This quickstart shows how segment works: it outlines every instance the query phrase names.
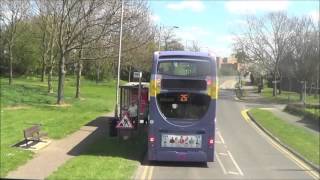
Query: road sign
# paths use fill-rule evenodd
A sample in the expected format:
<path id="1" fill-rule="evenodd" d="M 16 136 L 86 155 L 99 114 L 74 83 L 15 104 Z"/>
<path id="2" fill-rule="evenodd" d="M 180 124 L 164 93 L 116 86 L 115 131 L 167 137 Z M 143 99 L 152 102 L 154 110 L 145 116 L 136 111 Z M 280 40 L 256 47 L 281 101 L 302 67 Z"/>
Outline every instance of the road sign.
<path id="1" fill-rule="evenodd" d="M 116 128 L 131 129 L 133 128 L 133 126 L 129 118 L 127 113 L 125 114 L 124 114 L 121 120 L 122 121 L 119 121 L 116 127 Z"/>
<path id="2" fill-rule="evenodd" d="M 133 77 L 138 79 L 142 77 L 142 72 L 134 72 Z"/>

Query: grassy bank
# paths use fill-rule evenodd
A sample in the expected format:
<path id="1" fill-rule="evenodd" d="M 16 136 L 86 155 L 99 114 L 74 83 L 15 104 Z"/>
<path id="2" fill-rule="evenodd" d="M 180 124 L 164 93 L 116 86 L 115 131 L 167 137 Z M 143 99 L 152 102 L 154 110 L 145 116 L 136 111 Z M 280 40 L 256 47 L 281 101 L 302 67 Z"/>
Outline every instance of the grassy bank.
<path id="1" fill-rule="evenodd" d="M 87 151 L 76 157 L 68 161 L 56 171 L 47 178 L 50 179 L 130 179 L 139 164 L 139 161 L 141 161 L 146 150 L 146 133 L 141 134 L 141 135 L 126 141 L 121 140 L 116 137 L 104 137 L 100 139 L 93 143 Z"/>
<path id="2" fill-rule="evenodd" d="M 298 127 L 292 124 L 290 124 L 282 120 L 270 112 L 270 111 L 258 109 L 253 109 L 248 112 L 254 117 L 257 122 L 265 128 L 282 142 L 286 144 L 300 154 L 310 161 L 317 165 L 320 165 L 319 144 L 319 134 L 312 133 L 306 130 L 301 127 Z"/>
<path id="3" fill-rule="evenodd" d="M 61 138 L 77 130 L 82 126 L 95 118 L 99 115 L 104 114 L 113 110 L 115 97 L 115 85 L 114 81 L 97 84 L 91 81 L 82 80 L 81 89 L 81 99 L 75 99 L 75 80 L 72 78 L 67 78 L 65 84 L 65 106 L 55 106 L 56 100 L 56 86 L 54 87 L 55 93 L 51 94 L 47 94 L 47 86 L 46 82 L 42 82 L 37 78 L 24 78 L 14 79 L 14 84 L 9 87 L 7 79 L 1 78 L 1 148 L 0 177 L 3 177 L 10 171 L 25 163 L 28 159 L 32 158 L 33 153 L 16 148 L 10 147 L 23 139 L 23 129 L 29 127 L 34 123 L 42 123 L 44 131 L 48 132 L 48 137 L 55 139 Z M 56 81 L 52 84 L 57 85 Z"/>
<path id="4" fill-rule="evenodd" d="M 262 96 L 267 99 L 267 100 L 272 101 L 276 103 L 283 103 L 281 104 L 288 103 L 293 103 L 300 102 L 300 94 L 295 92 L 283 91 L 282 92 L 279 96 L 279 93 L 277 96 L 273 96 L 273 89 L 271 88 L 264 88 L 262 91 Z M 306 97 L 306 103 L 309 104 L 319 104 L 319 97 L 315 97 L 312 95 Z"/>

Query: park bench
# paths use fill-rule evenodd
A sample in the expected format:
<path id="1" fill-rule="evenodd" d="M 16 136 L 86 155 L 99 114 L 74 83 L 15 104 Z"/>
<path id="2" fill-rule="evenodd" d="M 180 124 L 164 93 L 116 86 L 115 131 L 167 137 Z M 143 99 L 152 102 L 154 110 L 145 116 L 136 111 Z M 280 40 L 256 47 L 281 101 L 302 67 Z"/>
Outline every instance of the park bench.
<path id="1" fill-rule="evenodd" d="M 26 146 L 28 146 L 28 142 L 30 141 L 39 142 L 42 140 L 40 138 L 48 135 L 46 134 L 48 133 L 42 132 L 41 131 L 41 125 L 39 124 L 35 124 L 37 125 L 34 125 L 30 127 L 23 130 Z"/>

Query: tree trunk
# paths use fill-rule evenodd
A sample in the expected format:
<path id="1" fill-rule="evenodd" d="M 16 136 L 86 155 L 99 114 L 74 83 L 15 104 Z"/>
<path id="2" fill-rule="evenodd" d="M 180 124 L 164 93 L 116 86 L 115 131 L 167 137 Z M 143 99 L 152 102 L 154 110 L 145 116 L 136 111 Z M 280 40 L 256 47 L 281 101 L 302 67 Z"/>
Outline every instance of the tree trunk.
<path id="1" fill-rule="evenodd" d="M 282 91 L 281 83 L 282 79 L 282 75 L 280 73 L 279 81 L 279 85 L 278 92 L 279 90 L 279 95 L 281 95 Z"/>
<path id="2" fill-rule="evenodd" d="M 128 82 L 131 82 L 131 72 L 132 68 L 131 65 L 129 69 Z"/>
<path id="3" fill-rule="evenodd" d="M 63 49 L 61 49 L 61 53 L 59 63 L 59 76 L 58 85 L 58 89 L 57 104 L 63 104 L 64 102 L 64 88 L 65 72 L 66 74 L 65 69 L 65 50 Z"/>
<path id="4" fill-rule="evenodd" d="M 48 93 L 53 93 L 52 80 L 53 66 L 53 64 L 51 64 L 50 68 L 49 66 L 48 79 Z"/>
<path id="5" fill-rule="evenodd" d="M 42 65 L 41 78 L 41 82 L 44 82 L 44 79 L 46 71 L 45 57 L 43 57 L 42 61 Z"/>
<path id="6" fill-rule="evenodd" d="M 277 88 L 276 77 L 276 73 L 274 73 L 274 77 L 273 90 L 273 96 L 276 96 Z"/>
<path id="7" fill-rule="evenodd" d="M 97 85 L 100 80 L 100 66 L 98 63 L 96 70 L 96 83 Z"/>
<path id="8" fill-rule="evenodd" d="M 82 54 L 82 47 L 81 47 L 78 52 L 78 60 L 76 70 L 76 93 L 75 98 L 80 98 L 80 88 L 81 80 L 82 64 L 82 60 L 81 62 Z"/>
<path id="9" fill-rule="evenodd" d="M 12 47 L 10 44 L 9 51 L 9 85 L 11 85 L 13 80 L 13 64 L 12 66 L 13 62 Z"/>
<path id="10" fill-rule="evenodd" d="M 76 89 L 76 93 L 75 98 L 80 98 L 80 89 L 81 77 L 82 67 L 82 63 L 80 59 L 77 64 L 77 76 Z"/>

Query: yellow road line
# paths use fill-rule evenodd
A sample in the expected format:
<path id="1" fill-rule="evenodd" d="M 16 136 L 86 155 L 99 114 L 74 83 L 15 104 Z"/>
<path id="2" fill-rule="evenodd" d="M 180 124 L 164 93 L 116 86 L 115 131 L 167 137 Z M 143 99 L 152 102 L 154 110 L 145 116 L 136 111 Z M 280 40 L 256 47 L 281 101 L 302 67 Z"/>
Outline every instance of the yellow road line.
<path id="1" fill-rule="evenodd" d="M 154 166 L 151 166 L 149 172 L 147 180 L 151 180 L 152 179 L 153 169 L 154 171 Z"/>
<path id="2" fill-rule="evenodd" d="M 249 110 L 250 109 L 246 109 L 242 111 L 241 110 L 241 114 L 246 121 L 249 122 L 250 118 L 247 113 Z"/>
<path id="3" fill-rule="evenodd" d="M 250 118 L 247 113 L 249 110 L 250 109 L 246 109 L 242 111 L 241 112 L 241 113 L 244 118 L 248 123 L 251 127 L 252 127 L 260 134 L 265 137 L 272 146 L 283 154 L 289 159 L 293 162 L 303 170 L 314 179 L 318 179 L 320 178 L 318 173 L 315 171 L 308 165 L 302 161 L 289 151 L 283 147 L 270 137 L 253 123 L 251 122 Z"/>
<path id="4" fill-rule="evenodd" d="M 142 175 L 140 179 L 142 180 L 146 179 L 147 171 L 148 173 L 149 166 L 143 166 L 143 171 Z"/>

